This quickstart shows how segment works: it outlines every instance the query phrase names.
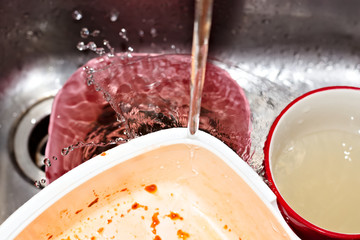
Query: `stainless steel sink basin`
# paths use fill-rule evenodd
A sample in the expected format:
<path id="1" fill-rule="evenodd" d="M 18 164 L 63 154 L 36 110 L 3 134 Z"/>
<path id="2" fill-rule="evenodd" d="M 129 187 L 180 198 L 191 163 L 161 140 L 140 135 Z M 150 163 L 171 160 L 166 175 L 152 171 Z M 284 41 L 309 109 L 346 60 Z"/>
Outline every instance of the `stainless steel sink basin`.
<path id="1" fill-rule="evenodd" d="M 79 52 L 76 48 L 79 41 L 93 41 L 100 46 L 105 38 L 118 51 L 127 51 L 129 46 L 138 52 L 190 53 L 193 22 L 194 2 L 189 0 L 169 1 L 165 0 L 155 1 L 140 0 L 134 1 L 117 0 L 65 1 L 14 0 L 1 2 L 0 11 L 0 193 L 0 223 L 38 191 L 33 182 L 40 179 L 43 175 L 42 157 L 47 135 L 47 127 L 52 98 L 72 73 L 89 59 L 97 56 L 89 51 Z M 215 0 L 214 13 L 209 55 L 212 61 L 228 70 L 237 81 L 245 90 L 251 106 L 253 128 L 252 139 L 253 157 L 250 163 L 261 175 L 263 154 L 262 147 L 270 125 L 276 116 L 287 103 L 297 96 L 312 89 L 332 85 L 345 85 L 360 86 L 360 22 L 359 18 L 360 2 L 355 0 L 276 0 L 272 1 L 256 0 L 241 1 L 237 0 Z M 82 39 L 79 32 L 85 27 L 91 31 L 100 30 L 99 36 Z M 120 33 L 123 27 L 126 31 L 126 37 Z"/>

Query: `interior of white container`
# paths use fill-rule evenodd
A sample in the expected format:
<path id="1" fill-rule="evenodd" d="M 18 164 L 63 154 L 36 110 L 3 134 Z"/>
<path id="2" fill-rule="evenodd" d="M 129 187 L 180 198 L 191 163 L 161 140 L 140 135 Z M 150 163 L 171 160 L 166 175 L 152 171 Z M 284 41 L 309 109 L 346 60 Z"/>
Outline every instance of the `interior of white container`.
<path id="1" fill-rule="evenodd" d="M 184 239 L 188 237 L 195 239 L 292 239 L 296 238 L 273 206 L 275 200 L 274 196 L 257 174 L 232 151 L 220 141 L 201 131 L 193 138 L 188 137 L 186 129 L 170 129 L 147 135 L 133 140 L 108 151 L 83 164 L 52 183 L 13 214 L 0 228 L 0 236 L 6 236 L 10 239 L 121 239 Z M 156 187 L 156 191 L 148 191 L 148 186 Z"/>

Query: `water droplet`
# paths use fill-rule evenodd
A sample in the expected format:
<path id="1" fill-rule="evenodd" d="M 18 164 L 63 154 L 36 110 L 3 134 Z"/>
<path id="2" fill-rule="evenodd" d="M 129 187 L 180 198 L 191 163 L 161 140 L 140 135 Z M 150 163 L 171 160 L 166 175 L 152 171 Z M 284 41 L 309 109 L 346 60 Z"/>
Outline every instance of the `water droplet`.
<path id="1" fill-rule="evenodd" d="M 119 12 L 115 10 L 113 10 L 112 12 L 111 10 L 110 17 L 110 21 L 113 22 L 117 21 L 119 14 Z"/>
<path id="2" fill-rule="evenodd" d="M 96 51 L 94 52 L 99 55 L 104 55 L 105 53 L 105 49 L 103 48 L 97 48 L 94 50 L 92 51 Z"/>
<path id="3" fill-rule="evenodd" d="M 103 41 L 103 45 L 107 47 L 110 51 L 110 54 L 109 52 L 108 57 L 114 57 L 115 55 L 115 49 L 112 47 L 111 46 L 109 41 L 104 39 Z"/>
<path id="4" fill-rule="evenodd" d="M 122 28 L 119 33 L 119 37 L 120 35 L 125 41 L 129 41 L 129 40 L 127 36 L 127 32 L 125 28 Z"/>
<path id="5" fill-rule="evenodd" d="M 51 162 L 49 158 L 45 158 L 43 161 L 43 163 L 45 166 L 50 167 L 51 166 Z"/>
<path id="6" fill-rule="evenodd" d="M 83 16 L 81 11 L 79 10 L 74 10 L 72 14 L 73 19 L 77 21 L 81 20 Z"/>
<path id="7" fill-rule="evenodd" d="M 34 124 L 38 121 L 34 118 L 32 118 L 30 122 L 32 123 L 30 124 Z"/>
<path id="8" fill-rule="evenodd" d="M 112 100 L 111 95 L 108 93 L 104 92 L 104 96 L 106 101 L 109 102 Z"/>
<path id="9" fill-rule="evenodd" d="M 39 188 L 40 189 L 41 188 L 41 184 L 39 180 L 38 182 L 37 179 L 34 183 L 35 187 Z"/>
<path id="10" fill-rule="evenodd" d="M 129 46 L 128 49 L 129 52 L 133 52 L 135 50 L 133 48 Z"/>
<path id="11" fill-rule="evenodd" d="M 41 184 L 44 185 L 46 184 L 46 179 L 44 178 L 43 177 L 40 181 Z"/>
<path id="12" fill-rule="evenodd" d="M 83 43 L 85 42 L 79 42 L 77 45 L 77 49 L 81 51 L 83 51 L 87 49 L 87 46 Z"/>
<path id="13" fill-rule="evenodd" d="M 151 28 L 150 31 L 151 36 L 154 38 L 157 36 L 157 30 L 155 28 Z"/>
<path id="14" fill-rule="evenodd" d="M 93 50 L 91 51 L 96 51 L 97 49 L 97 45 L 93 42 L 89 42 L 87 45 L 88 49 Z"/>
<path id="15" fill-rule="evenodd" d="M 40 189 L 44 189 L 42 188 L 46 187 L 47 183 L 46 185 L 46 180 L 47 179 L 43 178 L 41 179 L 38 181 L 39 180 L 34 181 L 35 188 L 36 187 Z"/>
<path id="16" fill-rule="evenodd" d="M 144 37 L 144 33 L 145 34 L 143 30 L 140 29 L 138 33 L 141 38 Z"/>
<path id="17" fill-rule="evenodd" d="M 52 156 L 52 159 L 56 161 L 57 159 L 57 157 L 56 156 Z"/>
<path id="18" fill-rule="evenodd" d="M 80 36 L 83 38 L 87 38 L 90 34 L 89 30 L 87 29 L 89 28 L 82 28 L 80 32 Z"/>
<path id="19" fill-rule="evenodd" d="M 90 35 L 94 37 L 96 37 L 100 34 L 100 30 L 97 30 L 97 29 L 93 31 Z"/>
<path id="20" fill-rule="evenodd" d="M 61 151 L 61 155 L 64 156 L 68 155 L 70 151 L 68 146 L 67 148 L 63 148 Z"/>
<path id="21" fill-rule="evenodd" d="M 173 43 L 171 46 L 171 49 L 175 49 L 176 47 Z"/>

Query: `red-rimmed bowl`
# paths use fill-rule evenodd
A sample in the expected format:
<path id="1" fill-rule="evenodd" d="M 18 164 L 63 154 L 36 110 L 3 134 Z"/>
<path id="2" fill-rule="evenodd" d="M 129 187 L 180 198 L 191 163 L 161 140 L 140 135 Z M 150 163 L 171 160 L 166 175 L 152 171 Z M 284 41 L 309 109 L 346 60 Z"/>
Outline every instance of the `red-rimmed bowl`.
<path id="1" fill-rule="evenodd" d="M 282 214 L 288 223 L 299 236 L 300 238 L 308 240 L 309 239 L 319 240 L 326 239 L 360 239 L 360 232 L 342 233 L 325 229 L 315 225 L 301 216 L 291 207 L 292 203 L 284 198 L 278 187 L 279 182 L 274 176 L 273 170 L 277 162 L 274 152 L 280 149 L 300 134 L 313 131 L 330 129 L 330 128 L 349 132 L 360 135 L 360 112 L 359 108 L 360 98 L 360 88 L 343 86 L 335 86 L 318 89 L 307 93 L 299 97 L 293 101 L 281 112 L 272 125 L 264 147 L 266 177 L 272 190 L 277 197 L 278 206 Z"/>

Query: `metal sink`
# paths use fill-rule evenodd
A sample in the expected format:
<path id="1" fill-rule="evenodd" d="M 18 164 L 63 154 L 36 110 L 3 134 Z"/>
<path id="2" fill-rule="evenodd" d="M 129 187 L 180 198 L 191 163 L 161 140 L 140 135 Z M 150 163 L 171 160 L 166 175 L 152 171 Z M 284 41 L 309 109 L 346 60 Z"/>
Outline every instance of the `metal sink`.
<path id="1" fill-rule="evenodd" d="M 50 113 L 52 99 L 67 79 L 77 68 L 96 55 L 88 51 L 80 52 L 75 48 L 80 40 L 86 42 L 93 41 L 100 46 L 105 38 L 118 51 L 126 51 L 130 47 L 139 52 L 190 53 L 193 22 L 194 2 L 189 0 L 169 1 L 165 0 L 155 1 L 140 0 L 136 1 L 111 0 L 73 1 L 16 0 L 2 2 L 0 9 L 0 200 L 0 223 L 38 191 L 33 182 L 44 176 L 42 160 L 47 136 L 48 117 Z M 360 86 L 360 21 L 358 17 L 360 2 L 356 0 L 251 0 L 245 1 L 229 0 L 225 1 L 215 0 L 213 22 L 210 45 L 210 60 L 228 70 L 234 78 L 245 90 L 251 106 L 253 127 L 252 138 L 253 158 L 250 163 L 258 173 L 262 173 L 262 148 L 269 128 L 275 117 L 287 103 L 299 95 L 312 89 L 332 85 L 345 85 Z M 79 32 L 85 27 L 91 31 L 100 30 L 100 36 L 82 39 Z M 126 37 L 118 35 L 122 28 L 126 29 Z"/>

